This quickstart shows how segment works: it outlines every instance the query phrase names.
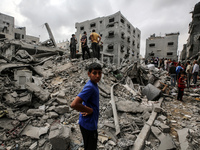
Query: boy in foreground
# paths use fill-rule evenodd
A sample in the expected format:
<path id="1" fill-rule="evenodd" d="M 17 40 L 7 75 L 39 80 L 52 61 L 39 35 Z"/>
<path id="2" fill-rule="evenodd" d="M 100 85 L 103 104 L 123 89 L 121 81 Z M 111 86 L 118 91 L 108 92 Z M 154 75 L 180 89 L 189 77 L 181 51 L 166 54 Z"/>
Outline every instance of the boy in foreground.
<path id="1" fill-rule="evenodd" d="M 99 114 L 99 91 L 97 83 L 100 81 L 102 73 L 102 69 L 100 64 L 96 63 L 93 63 L 89 65 L 89 68 L 88 75 L 90 79 L 85 85 L 83 89 L 73 101 L 71 104 L 71 108 L 76 109 L 74 110 L 80 111 L 79 120 L 79 124 L 81 132 L 83 137 L 84 145 L 84 149 L 87 150 L 96 150 L 97 148 L 97 144 L 98 134 L 97 129 Z"/>

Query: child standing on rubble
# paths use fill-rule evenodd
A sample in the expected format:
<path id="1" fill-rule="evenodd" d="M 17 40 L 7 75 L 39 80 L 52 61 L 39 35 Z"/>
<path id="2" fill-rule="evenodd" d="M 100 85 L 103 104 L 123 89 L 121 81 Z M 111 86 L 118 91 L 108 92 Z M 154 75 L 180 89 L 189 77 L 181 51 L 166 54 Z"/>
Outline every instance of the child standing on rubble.
<path id="1" fill-rule="evenodd" d="M 96 150 L 97 148 L 97 144 L 98 134 L 97 129 L 99 114 L 99 91 L 97 83 L 100 81 L 102 73 L 102 68 L 100 64 L 96 63 L 93 63 L 89 65 L 89 68 L 88 75 L 90 79 L 85 85 L 83 89 L 73 101 L 71 104 L 71 108 L 76 109 L 74 110 L 80 111 L 79 120 L 79 124 L 81 132 L 83 137 L 84 145 L 84 149 L 87 150 Z"/>
<path id="2" fill-rule="evenodd" d="M 178 93 L 177 100 L 183 101 L 182 100 L 182 99 L 184 92 L 185 85 L 186 83 L 185 72 L 181 72 L 180 77 L 178 80 Z"/>

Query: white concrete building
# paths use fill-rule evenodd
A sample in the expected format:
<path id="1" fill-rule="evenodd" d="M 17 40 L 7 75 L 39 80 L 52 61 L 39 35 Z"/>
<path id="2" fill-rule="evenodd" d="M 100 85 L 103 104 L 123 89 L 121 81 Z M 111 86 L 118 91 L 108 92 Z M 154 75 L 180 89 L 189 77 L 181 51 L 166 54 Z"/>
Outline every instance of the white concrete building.
<path id="1" fill-rule="evenodd" d="M 100 59 L 105 62 L 118 65 L 122 62 L 123 59 L 127 59 L 131 61 L 139 61 L 140 48 L 140 44 L 141 32 L 138 28 L 134 27 L 121 13 L 120 11 L 110 16 L 101 17 L 94 19 L 85 21 L 80 23 L 76 23 L 75 27 L 76 27 L 77 30 L 75 34 L 78 41 L 77 48 L 77 49 L 81 50 L 80 45 L 80 39 L 83 34 L 84 30 L 85 31 L 87 32 L 88 40 L 88 44 L 90 47 L 91 43 L 89 37 L 89 36 L 94 28 L 97 34 L 98 33 L 102 38 L 101 40 L 103 43 L 101 50 L 101 57 Z"/>
<path id="2" fill-rule="evenodd" d="M 178 39 L 179 33 L 168 33 L 170 34 L 165 34 L 165 36 L 155 36 L 155 34 L 151 35 L 147 40 L 146 38 L 146 49 L 145 58 L 148 59 L 153 58 L 151 57 L 165 58 L 174 60 L 178 60 L 177 50 L 178 48 Z"/>

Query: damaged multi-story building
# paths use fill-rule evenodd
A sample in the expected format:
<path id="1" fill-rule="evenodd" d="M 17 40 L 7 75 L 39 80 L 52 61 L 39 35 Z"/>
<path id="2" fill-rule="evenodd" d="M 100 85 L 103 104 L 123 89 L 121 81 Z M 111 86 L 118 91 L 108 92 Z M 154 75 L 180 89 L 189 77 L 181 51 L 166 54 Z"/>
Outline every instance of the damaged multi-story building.
<path id="1" fill-rule="evenodd" d="M 75 34 L 77 38 L 78 42 L 78 47 L 79 51 L 81 51 L 80 44 L 80 39 L 83 34 L 84 31 L 86 31 L 88 35 L 88 41 L 90 41 L 89 39 L 89 35 L 90 35 L 93 29 L 101 36 L 101 40 L 103 43 L 103 45 L 101 45 L 101 52 L 100 50 L 101 57 L 101 61 L 103 61 L 109 63 L 119 65 L 125 58 L 125 60 L 134 61 L 139 61 L 140 48 L 140 44 L 141 32 L 138 28 L 134 27 L 121 13 L 120 11 L 116 13 L 109 16 L 101 17 L 94 19 L 85 21 L 80 23 L 76 23 L 76 25 L 75 26 L 77 30 Z"/>
<path id="2" fill-rule="evenodd" d="M 156 36 L 155 34 L 151 35 L 147 40 L 146 38 L 146 51 L 145 58 L 148 59 L 153 58 L 151 57 L 165 58 L 173 60 L 177 60 L 178 58 L 177 54 L 178 44 L 178 40 L 179 32 L 175 33 L 164 34 L 166 35 L 164 36 Z"/>
<path id="3" fill-rule="evenodd" d="M 189 36 L 187 42 L 188 43 L 183 46 L 183 49 L 181 53 L 181 60 L 184 61 L 182 60 L 198 59 L 200 54 L 200 2 L 196 4 L 193 11 L 191 12 L 192 14 L 192 20 L 190 24 L 189 25 Z"/>
<path id="4" fill-rule="evenodd" d="M 32 43 L 38 44 L 39 42 L 39 38 L 34 36 L 26 35 L 26 27 L 17 27 L 15 26 L 14 17 L 4 14 L 0 13 L 0 37 L 1 41 L 6 39 L 9 40 L 14 40 L 12 39 L 18 40 L 22 40 L 27 42 Z M 8 58 L 12 57 L 13 53 L 13 51 L 15 48 L 15 46 L 13 45 L 9 45 L 9 48 L 5 50 L 4 52 L 2 47 L 1 52 L 1 54 L 6 56 Z M 5 44 L 4 46 L 6 46 Z"/>

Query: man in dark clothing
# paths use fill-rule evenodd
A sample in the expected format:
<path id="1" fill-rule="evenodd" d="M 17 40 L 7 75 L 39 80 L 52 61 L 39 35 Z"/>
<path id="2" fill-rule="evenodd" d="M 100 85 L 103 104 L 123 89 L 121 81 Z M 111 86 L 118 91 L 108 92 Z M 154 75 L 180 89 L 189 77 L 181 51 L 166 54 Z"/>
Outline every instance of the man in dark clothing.
<path id="1" fill-rule="evenodd" d="M 76 39 L 74 34 L 72 34 L 72 37 L 70 41 L 70 49 L 71 59 L 77 58 L 76 57 L 76 49 L 77 39 Z"/>
<path id="2" fill-rule="evenodd" d="M 172 63 L 169 69 L 169 74 L 171 78 L 171 86 L 174 86 L 175 88 L 176 82 L 176 66 L 174 66 L 174 63 Z"/>
<path id="3" fill-rule="evenodd" d="M 85 57 L 85 50 L 88 54 L 89 58 L 91 58 L 89 50 L 87 43 L 87 34 L 85 30 L 84 33 L 84 34 L 81 38 L 82 54 L 83 61 L 85 59 L 84 55 Z"/>

